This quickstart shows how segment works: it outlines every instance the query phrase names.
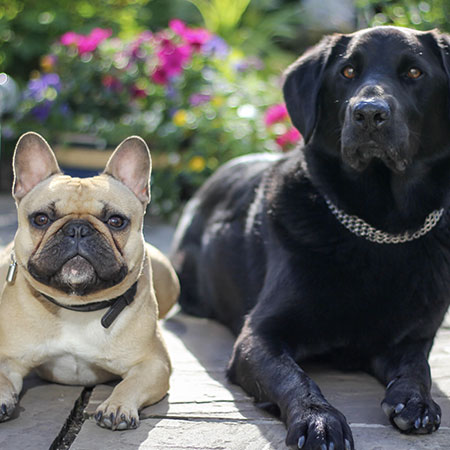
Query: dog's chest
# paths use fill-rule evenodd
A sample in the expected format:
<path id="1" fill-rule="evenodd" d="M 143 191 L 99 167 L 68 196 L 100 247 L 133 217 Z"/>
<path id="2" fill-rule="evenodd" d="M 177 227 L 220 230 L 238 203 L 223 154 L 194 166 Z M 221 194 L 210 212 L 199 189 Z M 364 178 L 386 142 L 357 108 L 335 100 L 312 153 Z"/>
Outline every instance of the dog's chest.
<path id="1" fill-rule="evenodd" d="M 85 314 L 68 311 L 60 311 L 63 319 L 59 332 L 42 344 L 40 350 L 42 361 L 37 370 L 41 377 L 61 383 L 89 385 L 113 379 L 118 372 L 122 371 L 121 362 L 114 358 L 114 352 L 112 348 L 114 338 L 112 332 L 102 327 L 100 322 L 101 312 Z"/>

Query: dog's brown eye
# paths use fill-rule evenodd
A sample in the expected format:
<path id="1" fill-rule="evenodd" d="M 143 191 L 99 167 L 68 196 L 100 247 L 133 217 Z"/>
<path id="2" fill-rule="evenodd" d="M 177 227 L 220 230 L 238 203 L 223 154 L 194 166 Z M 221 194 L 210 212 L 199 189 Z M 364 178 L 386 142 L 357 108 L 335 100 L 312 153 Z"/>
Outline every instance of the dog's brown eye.
<path id="1" fill-rule="evenodd" d="M 422 75 L 422 71 L 420 69 L 413 67 L 409 69 L 407 73 L 407 76 L 412 79 L 416 79 L 420 77 Z"/>
<path id="2" fill-rule="evenodd" d="M 356 70 L 351 66 L 346 66 L 342 71 L 342 73 L 345 78 L 352 79 L 356 76 Z"/>
<path id="3" fill-rule="evenodd" d="M 108 220 L 107 222 L 110 227 L 117 229 L 123 228 L 126 222 L 124 218 L 120 216 L 116 215 L 117 216 L 111 216 Z"/>
<path id="4" fill-rule="evenodd" d="M 35 225 L 39 227 L 43 227 L 49 224 L 50 220 L 48 216 L 46 214 L 40 213 L 41 214 L 36 214 L 33 219 L 34 226 Z"/>

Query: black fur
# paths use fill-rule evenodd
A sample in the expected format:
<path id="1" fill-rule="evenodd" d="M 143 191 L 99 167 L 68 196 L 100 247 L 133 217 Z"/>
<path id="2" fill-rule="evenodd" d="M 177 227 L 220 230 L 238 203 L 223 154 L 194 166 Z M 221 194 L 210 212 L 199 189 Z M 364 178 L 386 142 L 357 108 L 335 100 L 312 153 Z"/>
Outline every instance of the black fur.
<path id="1" fill-rule="evenodd" d="M 299 363 L 310 357 L 326 358 L 344 367 L 366 370 L 387 386 L 383 408 L 394 426 L 407 433 L 430 433 L 440 426 L 440 409 L 430 396 L 431 377 L 427 360 L 435 334 L 449 305 L 450 281 L 450 193 L 449 56 L 447 35 L 385 27 L 325 38 L 288 69 L 284 89 L 285 99 L 292 121 L 305 137 L 305 147 L 283 156 L 260 154 L 232 161 L 215 173 L 189 203 L 176 233 L 173 261 L 181 281 L 181 305 L 186 312 L 219 320 L 238 334 L 228 372 L 230 379 L 241 386 L 259 402 L 275 404 L 288 428 L 286 443 L 306 449 L 327 448 L 342 449 L 353 448 L 352 434 L 344 416 L 327 402 L 317 385 L 302 371 Z M 325 197 L 341 209 L 388 233 L 419 230 L 430 211 L 446 208 L 436 228 L 415 241 L 399 244 L 375 244 L 348 231 L 336 220 L 325 203 Z M 355 77 L 344 77 L 343 69 L 351 65 Z"/>

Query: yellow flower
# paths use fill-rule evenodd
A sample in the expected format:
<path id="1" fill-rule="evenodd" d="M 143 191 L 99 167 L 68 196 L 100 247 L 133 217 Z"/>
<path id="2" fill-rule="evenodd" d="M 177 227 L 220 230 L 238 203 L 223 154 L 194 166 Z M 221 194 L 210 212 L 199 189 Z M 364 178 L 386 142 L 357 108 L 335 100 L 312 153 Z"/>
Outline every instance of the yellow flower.
<path id="1" fill-rule="evenodd" d="M 185 110 L 181 109 L 176 111 L 172 118 L 173 123 L 177 126 L 180 127 L 184 126 L 187 122 L 187 113 Z"/>
<path id="2" fill-rule="evenodd" d="M 55 57 L 50 55 L 46 55 L 42 57 L 40 63 L 42 70 L 47 73 L 52 71 L 54 67 L 55 59 Z"/>
<path id="3" fill-rule="evenodd" d="M 203 171 L 206 165 L 206 162 L 204 158 L 200 156 L 194 156 L 189 162 L 189 167 L 192 171 L 196 172 L 200 172 Z"/>
<path id="4" fill-rule="evenodd" d="M 215 96 L 211 101 L 211 102 L 214 107 L 218 107 L 222 106 L 224 102 L 224 98 L 223 97 Z"/>

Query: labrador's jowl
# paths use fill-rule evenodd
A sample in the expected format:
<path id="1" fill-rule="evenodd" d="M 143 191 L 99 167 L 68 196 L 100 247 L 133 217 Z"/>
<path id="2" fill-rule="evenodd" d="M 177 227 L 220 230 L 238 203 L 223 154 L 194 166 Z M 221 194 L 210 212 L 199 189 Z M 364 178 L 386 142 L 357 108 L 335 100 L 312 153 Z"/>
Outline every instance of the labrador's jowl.
<path id="1" fill-rule="evenodd" d="M 215 318 L 230 327 L 238 336 L 229 368 L 229 377 L 259 401 L 276 405 L 287 426 L 287 444 L 306 449 L 353 449 L 352 433 L 344 416 L 325 399 L 316 383 L 301 369 L 301 362 L 310 357 L 327 358 L 343 367 L 360 368 L 376 376 L 387 388 L 382 407 L 394 426 L 406 433 L 429 433 L 439 428 L 441 411 L 430 395 L 431 379 L 427 360 L 435 334 L 449 305 L 450 283 L 450 137 L 449 78 L 450 56 L 448 35 L 383 26 L 350 34 L 327 36 L 288 69 L 284 86 L 285 99 L 292 121 L 306 139 L 304 147 L 285 156 L 256 155 L 234 160 L 216 173 L 202 188 L 187 207 L 177 232 L 173 259 L 181 279 L 183 308 L 190 313 Z"/>

